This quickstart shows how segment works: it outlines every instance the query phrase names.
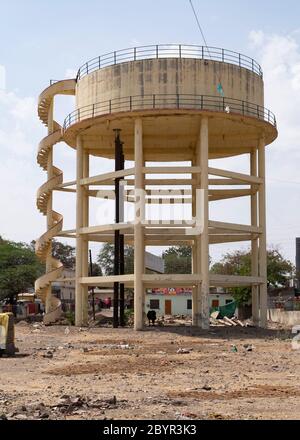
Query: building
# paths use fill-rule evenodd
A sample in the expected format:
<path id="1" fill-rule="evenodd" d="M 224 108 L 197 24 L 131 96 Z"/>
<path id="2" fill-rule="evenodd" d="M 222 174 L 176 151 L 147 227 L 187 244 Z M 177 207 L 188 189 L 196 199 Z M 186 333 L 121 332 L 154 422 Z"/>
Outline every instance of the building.
<path id="1" fill-rule="evenodd" d="M 71 311 L 75 310 L 75 270 L 69 269 L 63 269 L 62 274 L 59 280 L 54 281 L 52 284 L 52 294 L 59 299 L 62 303 L 64 311 Z"/>
<path id="2" fill-rule="evenodd" d="M 66 269 L 64 268 L 62 272 L 62 276 L 57 280 L 52 283 L 52 294 L 61 301 L 64 311 L 75 311 L 75 270 L 71 269 Z M 146 269 L 148 273 L 164 273 L 164 260 L 160 257 L 156 255 L 146 252 L 145 259 Z M 94 297 L 96 301 L 100 300 L 104 300 L 108 298 L 113 298 L 114 292 L 112 289 L 106 288 L 107 289 L 96 287 L 94 290 Z M 127 294 L 125 299 L 127 303 L 131 296 Z"/>
<path id="3" fill-rule="evenodd" d="M 298 238 L 296 238 L 296 276 L 299 280 L 300 278 L 300 237 Z"/>
<path id="4" fill-rule="evenodd" d="M 146 292 L 145 313 L 147 314 L 149 310 L 155 310 L 158 316 L 171 315 L 181 315 L 192 316 L 192 290 L 183 288 L 179 289 L 155 289 Z M 211 291 L 209 297 L 209 308 L 215 308 L 226 305 L 233 302 L 235 300 L 232 296 L 221 289 L 217 291 Z"/>
<path id="5" fill-rule="evenodd" d="M 47 230 L 36 244 L 36 253 L 46 264 L 46 274 L 36 282 L 36 292 L 45 303 L 48 319 L 55 319 L 58 308 L 57 299 L 51 295 L 51 283 L 61 277 L 63 266 L 51 256 L 51 241 L 56 236 L 76 239 L 76 281 L 75 285 L 76 325 L 83 326 L 88 324 L 88 286 L 114 287 L 114 326 L 122 325 L 124 313 L 124 288 L 134 288 L 134 325 L 136 330 L 142 330 L 145 322 L 145 293 L 147 289 L 171 287 L 192 289 L 192 310 L 193 326 L 209 329 L 209 286 L 226 287 L 252 287 L 253 321 L 262 327 L 267 326 L 267 308 L 265 180 L 265 148 L 278 137 L 276 119 L 272 112 L 265 108 L 263 73 L 258 63 L 247 56 L 222 49 L 181 44 L 140 47 L 113 52 L 86 62 L 78 71 L 77 78 L 52 82 L 39 97 L 38 112 L 40 119 L 48 127 L 48 134 L 39 145 L 38 162 L 47 174 L 46 181 L 38 191 L 37 206 L 47 219 Z M 209 246 L 231 242 L 250 242 L 252 249 L 252 276 L 225 276 L 221 274 L 209 274 Z M 193 250 L 193 274 L 147 274 L 145 264 L 145 252 L 149 246 L 170 246 L 179 244 L 190 245 Z M 115 243 L 115 275 L 108 277 L 88 277 L 88 256 L 89 242 Z M 247 198 L 251 212 L 250 221 L 240 224 L 209 217 L 209 206 L 222 200 Z M 76 181 L 64 182 L 62 170 L 58 169 L 53 161 L 53 150 L 56 144 L 63 141 L 69 147 L 76 150 Z M 67 231 L 63 229 L 63 214 L 54 210 L 52 195 L 56 190 L 76 194 L 77 206 L 74 216 L 74 229 Z M 115 200 L 115 223 L 90 225 L 90 199 L 94 197 Z M 75 108 L 61 127 L 54 119 L 55 100 L 57 95 L 76 95 Z M 210 166 L 210 160 L 222 160 L 239 155 L 247 155 L 250 173 Z M 174 215 L 186 204 L 192 215 L 187 219 L 170 216 L 167 221 L 161 217 L 153 221 L 148 215 L 149 206 L 168 206 Z M 90 176 L 90 164 L 95 156 L 114 160 L 114 172 Z M 124 243 L 133 245 L 135 254 L 132 274 L 124 275 Z M 128 205 L 133 206 L 133 218 L 125 218 L 124 213 Z M 116 305 L 120 303 L 120 316 Z"/>
<path id="6" fill-rule="evenodd" d="M 145 252 L 145 264 L 146 270 L 150 273 L 152 273 L 163 274 L 165 270 L 164 266 L 164 262 L 163 258 L 153 254 L 149 252 Z"/>

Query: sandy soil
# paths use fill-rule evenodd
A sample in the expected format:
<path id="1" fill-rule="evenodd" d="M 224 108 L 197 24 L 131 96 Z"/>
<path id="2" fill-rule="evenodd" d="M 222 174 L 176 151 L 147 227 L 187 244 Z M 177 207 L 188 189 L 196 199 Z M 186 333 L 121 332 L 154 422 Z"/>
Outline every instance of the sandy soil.
<path id="1" fill-rule="evenodd" d="M 300 419 L 300 350 L 291 350 L 291 330 L 270 329 L 266 331 L 248 328 L 213 328 L 208 332 L 197 331 L 188 327 L 171 327 L 148 329 L 142 333 L 134 333 L 132 329 L 118 330 L 101 328 L 84 331 L 74 328 L 66 331 L 66 327 L 35 327 L 20 322 L 16 327 L 16 344 L 20 351 L 15 358 L 0 358 L 0 418 L 19 419 L 150 419 Z"/>

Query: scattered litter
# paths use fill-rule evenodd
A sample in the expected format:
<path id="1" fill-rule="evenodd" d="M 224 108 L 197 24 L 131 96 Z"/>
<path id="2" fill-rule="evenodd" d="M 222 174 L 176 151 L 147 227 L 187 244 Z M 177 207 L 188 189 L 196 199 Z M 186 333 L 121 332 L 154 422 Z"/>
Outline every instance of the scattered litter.
<path id="1" fill-rule="evenodd" d="M 205 385 L 201 388 L 206 391 L 211 391 L 212 389 L 213 388 L 207 385 Z"/>
<path id="2" fill-rule="evenodd" d="M 68 414 L 73 413 L 80 408 L 86 410 L 90 408 L 101 409 L 114 409 L 118 404 L 127 403 L 127 400 L 122 400 L 118 401 L 116 395 L 108 399 L 102 399 L 92 400 L 87 397 L 80 396 L 78 395 L 74 397 L 67 395 L 63 395 L 56 404 L 51 407 L 54 410 L 58 410 L 64 414 Z"/>
<path id="3" fill-rule="evenodd" d="M 250 319 L 246 320 L 244 323 L 245 327 L 254 328 L 255 328 L 254 322 Z"/>
<path id="4" fill-rule="evenodd" d="M 16 326 L 21 327 L 28 327 L 29 325 L 29 323 L 27 321 L 23 320 L 21 321 L 19 321 L 16 325 Z"/>
<path id="5" fill-rule="evenodd" d="M 106 344 L 102 346 L 104 347 L 102 348 L 107 349 L 115 349 L 126 350 L 130 350 L 134 349 L 134 347 L 129 345 L 130 344 L 110 344 L 106 345 Z"/>
<path id="6" fill-rule="evenodd" d="M 48 351 L 44 354 L 43 355 L 44 358 L 52 359 L 53 357 L 53 352 L 52 351 Z"/>
<path id="7" fill-rule="evenodd" d="M 84 353 L 88 353 L 94 351 L 92 350 L 94 349 L 85 347 L 80 350 Z"/>
<path id="8" fill-rule="evenodd" d="M 181 348 L 177 350 L 177 354 L 189 354 L 191 350 L 186 349 L 182 348 Z"/>
<path id="9" fill-rule="evenodd" d="M 195 419 L 199 419 L 199 415 L 193 413 L 189 413 L 190 412 L 186 413 L 183 413 L 182 416 L 184 418 L 193 420 Z"/>
<path id="10" fill-rule="evenodd" d="M 87 327 L 85 328 L 80 327 L 78 331 L 81 332 L 89 332 L 90 328 Z"/>
<path id="11" fill-rule="evenodd" d="M 219 311 L 216 311 L 211 314 L 211 318 L 215 319 L 216 321 L 221 315 Z"/>

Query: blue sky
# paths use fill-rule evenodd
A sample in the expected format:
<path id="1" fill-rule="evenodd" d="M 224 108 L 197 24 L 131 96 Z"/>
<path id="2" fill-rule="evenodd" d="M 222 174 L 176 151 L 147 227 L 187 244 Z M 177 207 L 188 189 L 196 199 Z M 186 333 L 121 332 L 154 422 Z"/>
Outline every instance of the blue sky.
<path id="1" fill-rule="evenodd" d="M 135 0 L 120 1 L 64 0 L 41 1 L 35 0 L 9 0 L 1 3 L 0 16 L 0 74 L 4 68 L 6 72 L 6 89 L 1 91 L 0 80 L 0 235 L 13 239 L 29 241 L 45 231 L 45 221 L 35 208 L 35 191 L 45 180 L 45 174 L 36 165 L 36 153 L 38 142 L 45 134 L 45 130 L 37 118 L 36 105 L 38 95 L 49 83 L 49 79 L 62 79 L 89 59 L 110 51 L 134 46 L 161 43 L 183 43 L 202 44 L 201 36 L 195 22 L 188 0 L 139 1 Z M 264 68 L 266 91 L 266 106 L 277 115 L 280 137 L 268 150 L 267 160 L 268 192 L 268 243 L 279 247 L 288 258 L 294 260 L 295 249 L 294 238 L 300 234 L 300 178 L 299 174 L 300 148 L 299 120 L 300 96 L 300 2 L 295 0 L 271 1 L 212 0 L 208 1 L 193 0 L 209 45 L 239 51 L 256 59 Z M 75 169 L 73 152 L 57 145 L 55 153 L 55 163 L 65 170 L 65 181 L 72 177 Z M 69 205 L 65 213 L 65 229 L 74 228 L 72 211 L 74 206 Z M 61 119 L 70 107 L 61 97 L 56 102 L 61 105 L 60 113 Z M 223 168 L 237 170 L 245 164 L 233 160 Z M 58 211 L 63 211 L 65 203 L 58 194 L 55 202 Z M 218 259 L 227 248 L 221 247 L 214 254 Z M 237 220 L 245 221 L 242 209 Z M 219 209 L 225 213 L 229 210 L 224 206 Z M 98 174 L 102 165 L 98 166 Z"/>
<path id="2" fill-rule="evenodd" d="M 201 37 L 195 24 L 188 0 L 163 0 L 159 1 L 131 0 L 96 1 L 88 0 L 53 0 L 49 1 L 31 0 L 9 0 L 1 3 L 0 36 L 2 44 L 0 49 L 1 63 L 6 65 L 9 89 L 19 89 L 21 94 L 38 94 L 49 78 L 61 78 L 67 68 L 75 69 L 87 60 L 103 53 L 136 44 L 171 43 L 175 42 L 202 43 Z M 284 34 L 295 30 L 299 26 L 300 6 L 299 1 L 273 1 L 269 0 L 248 2 L 240 0 L 223 1 L 219 0 L 206 1 L 194 0 L 195 5 L 209 45 L 227 48 L 252 54 L 248 44 L 248 33 L 254 29 L 259 29 L 267 33 L 279 32 Z"/>

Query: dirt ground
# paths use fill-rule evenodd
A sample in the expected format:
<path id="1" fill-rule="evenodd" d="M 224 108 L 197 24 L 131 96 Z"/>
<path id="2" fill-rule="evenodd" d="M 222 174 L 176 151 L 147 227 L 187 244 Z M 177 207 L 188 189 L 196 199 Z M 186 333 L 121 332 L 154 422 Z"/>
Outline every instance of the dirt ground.
<path id="1" fill-rule="evenodd" d="M 145 332 L 137 333 L 130 329 L 97 328 L 85 330 L 55 326 L 51 327 L 21 323 L 16 326 L 16 342 L 19 352 L 15 358 L 0 358 L 0 418 L 17 419 L 149 419 L 153 420 L 212 419 L 300 419 L 300 350 L 293 350 L 291 344 L 292 335 L 290 330 L 272 328 L 263 331 L 251 328 L 212 328 L 208 333 L 185 327 L 148 328 Z"/>

